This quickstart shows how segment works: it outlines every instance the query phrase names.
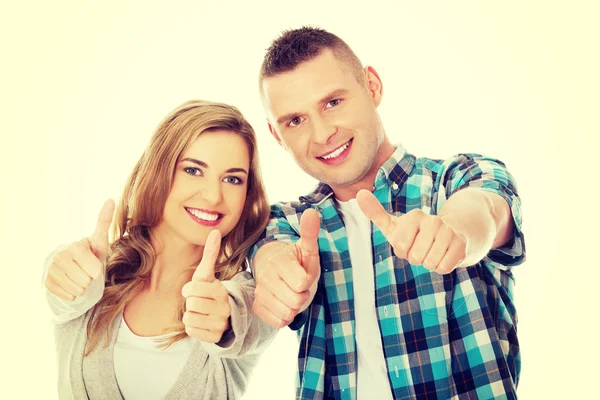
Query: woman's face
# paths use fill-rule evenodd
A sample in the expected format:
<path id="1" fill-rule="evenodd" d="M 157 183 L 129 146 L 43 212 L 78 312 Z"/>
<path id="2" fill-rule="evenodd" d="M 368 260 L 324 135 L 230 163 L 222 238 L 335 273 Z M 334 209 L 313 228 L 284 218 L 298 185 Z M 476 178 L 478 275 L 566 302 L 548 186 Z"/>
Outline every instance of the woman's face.
<path id="1" fill-rule="evenodd" d="M 245 204 L 250 163 L 250 157 L 247 144 L 242 137 L 231 131 L 217 130 L 202 133 L 181 156 L 176 165 L 172 187 L 166 202 L 162 221 L 158 226 L 190 243 L 203 246 L 210 231 L 217 228 L 223 237 L 232 231 L 240 219 Z"/>

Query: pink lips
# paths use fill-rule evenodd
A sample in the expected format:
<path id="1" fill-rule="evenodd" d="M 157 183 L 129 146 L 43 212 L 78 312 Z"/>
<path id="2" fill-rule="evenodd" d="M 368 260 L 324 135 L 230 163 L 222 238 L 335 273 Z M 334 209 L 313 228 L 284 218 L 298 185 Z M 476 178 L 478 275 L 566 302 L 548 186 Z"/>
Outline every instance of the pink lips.
<path id="1" fill-rule="evenodd" d="M 216 220 L 212 221 L 202 219 L 191 213 L 189 209 L 185 208 L 189 216 L 196 222 L 204 226 L 213 227 L 219 224 L 223 216 L 223 215 L 219 214 Z M 194 209 L 205 213 L 214 215 L 216 213 L 206 210 L 198 209 Z"/>

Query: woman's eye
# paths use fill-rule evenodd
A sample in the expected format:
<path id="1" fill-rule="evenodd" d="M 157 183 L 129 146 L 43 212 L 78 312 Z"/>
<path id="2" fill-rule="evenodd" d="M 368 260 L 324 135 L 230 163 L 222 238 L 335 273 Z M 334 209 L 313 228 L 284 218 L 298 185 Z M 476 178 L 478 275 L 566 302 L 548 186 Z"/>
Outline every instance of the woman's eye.
<path id="1" fill-rule="evenodd" d="M 226 177 L 224 180 L 224 182 L 231 184 L 233 184 L 238 185 L 243 183 L 241 179 L 240 178 L 231 176 L 232 177 Z"/>
<path id="2" fill-rule="evenodd" d="M 190 175 L 200 175 L 201 173 L 200 169 L 192 167 L 186 167 L 185 169 L 184 167 L 184 172 L 185 172 Z"/>

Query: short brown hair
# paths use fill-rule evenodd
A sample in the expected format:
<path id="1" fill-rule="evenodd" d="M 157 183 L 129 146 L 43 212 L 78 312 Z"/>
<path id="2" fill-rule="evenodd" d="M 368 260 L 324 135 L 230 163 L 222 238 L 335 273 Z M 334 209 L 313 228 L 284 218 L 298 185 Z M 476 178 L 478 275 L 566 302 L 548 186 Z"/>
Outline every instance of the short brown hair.
<path id="1" fill-rule="evenodd" d="M 361 62 L 349 46 L 341 39 L 337 36 L 320 28 L 305 26 L 298 29 L 289 30 L 285 31 L 276 39 L 272 43 L 264 57 L 260 72 L 259 83 L 262 92 L 262 83 L 265 78 L 294 70 L 299 65 L 304 62 L 312 60 L 321 54 L 323 50 L 328 49 L 332 51 L 337 59 L 341 60 L 355 75 L 359 83 L 363 83 L 363 68 Z"/>

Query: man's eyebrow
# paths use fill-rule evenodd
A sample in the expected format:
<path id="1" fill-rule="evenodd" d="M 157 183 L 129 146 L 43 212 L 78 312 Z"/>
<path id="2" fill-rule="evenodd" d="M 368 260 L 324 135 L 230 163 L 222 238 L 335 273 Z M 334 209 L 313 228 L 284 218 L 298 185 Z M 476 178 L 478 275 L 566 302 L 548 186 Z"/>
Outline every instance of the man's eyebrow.
<path id="1" fill-rule="evenodd" d="M 204 162 L 203 161 L 188 157 L 181 159 L 180 162 L 186 161 L 191 162 L 200 166 L 204 168 L 209 168 L 209 165 Z M 230 168 L 225 172 L 229 173 L 233 173 L 238 172 L 244 173 L 248 176 L 248 172 L 243 168 L 235 167 L 234 168 Z"/>
<path id="2" fill-rule="evenodd" d="M 337 89 L 322 97 L 319 102 L 320 103 L 325 103 L 335 99 L 335 98 L 346 95 L 349 91 L 346 89 Z"/>
<path id="3" fill-rule="evenodd" d="M 336 89 L 321 98 L 318 103 L 325 103 L 334 99 L 337 97 L 346 95 L 349 91 L 346 89 Z M 277 119 L 277 124 L 280 125 L 289 120 L 295 117 L 299 113 L 289 113 L 282 116 Z"/>
<path id="4" fill-rule="evenodd" d="M 290 120 L 296 116 L 297 116 L 297 113 L 288 113 L 290 114 L 285 114 L 285 115 L 278 118 L 277 120 L 277 124 L 280 125 L 289 120 Z"/>

